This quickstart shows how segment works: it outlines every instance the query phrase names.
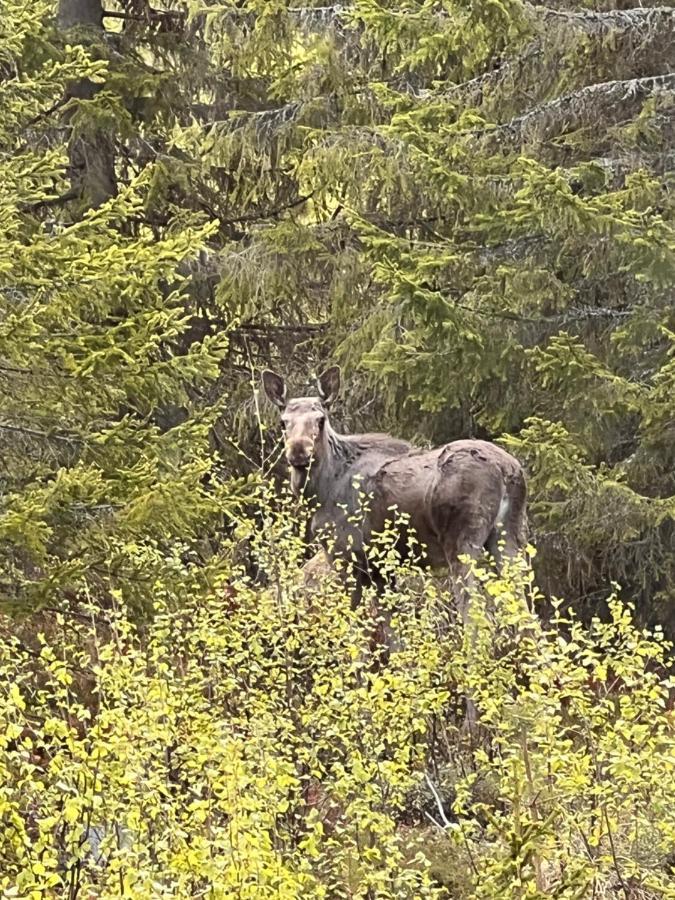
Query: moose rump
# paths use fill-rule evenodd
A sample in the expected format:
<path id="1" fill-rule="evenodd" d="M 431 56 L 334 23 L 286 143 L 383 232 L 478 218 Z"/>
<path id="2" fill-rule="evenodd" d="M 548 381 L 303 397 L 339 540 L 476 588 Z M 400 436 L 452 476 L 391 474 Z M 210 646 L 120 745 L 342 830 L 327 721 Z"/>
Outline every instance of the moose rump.
<path id="1" fill-rule="evenodd" d="M 460 575 L 465 570 L 457 557 L 465 554 L 475 558 L 484 547 L 499 561 L 501 554 L 498 543 L 503 539 L 505 553 L 512 556 L 526 541 L 525 503 L 526 487 L 523 472 L 517 461 L 498 446 L 480 440 L 459 440 L 442 447 L 427 451 L 414 451 L 385 462 L 369 481 L 371 532 L 383 531 L 400 512 L 409 517 L 410 527 L 422 545 L 428 565 L 434 568 L 449 567 L 453 574 Z"/>

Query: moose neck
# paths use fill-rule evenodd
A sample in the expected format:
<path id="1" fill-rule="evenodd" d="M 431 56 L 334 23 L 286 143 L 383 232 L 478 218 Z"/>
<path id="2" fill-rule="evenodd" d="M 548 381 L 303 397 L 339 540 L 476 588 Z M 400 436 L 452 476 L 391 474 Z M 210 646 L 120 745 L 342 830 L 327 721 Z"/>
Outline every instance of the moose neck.
<path id="1" fill-rule="evenodd" d="M 313 500 L 322 506 L 340 499 L 336 494 L 336 483 L 348 468 L 354 457 L 354 449 L 348 436 L 341 435 L 334 431 L 327 421 L 324 427 L 322 452 L 320 456 L 312 465 L 302 492 L 309 499 Z"/>

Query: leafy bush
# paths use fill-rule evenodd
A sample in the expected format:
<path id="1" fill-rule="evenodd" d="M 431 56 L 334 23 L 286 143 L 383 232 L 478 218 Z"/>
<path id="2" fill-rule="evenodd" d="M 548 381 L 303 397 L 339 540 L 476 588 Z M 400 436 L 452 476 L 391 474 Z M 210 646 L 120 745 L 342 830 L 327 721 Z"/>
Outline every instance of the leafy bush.
<path id="1" fill-rule="evenodd" d="M 301 575 L 304 550 L 294 517 L 283 503 L 280 510 L 264 507 L 262 528 L 242 520 L 237 538 L 249 541 L 267 584 L 256 584 L 232 563 L 208 590 L 187 594 L 179 605 L 158 581 L 152 594 L 154 617 L 145 627 L 134 624 L 119 593 L 107 613 L 84 597 L 76 615 L 38 613 L 20 630 L 1 627 L 0 887 L 6 897 L 231 897 L 530 897 L 675 896 L 675 883 L 667 861 L 675 845 L 672 787 L 675 770 L 675 736 L 667 708 L 669 682 L 662 673 L 666 642 L 637 630 L 618 597 L 609 598 L 609 619 L 585 629 L 558 606 L 554 622 L 544 627 L 532 611 L 539 599 L 524 561 L 499 578 L 478 570 L 473 592 L 473 629 L 463 637 L 452 620 L 450 598 L 429 575 L 402 572 L 399 590 L 383 598 L 397 646 L 385 660 L 373 640 L 378 618 L 372 603 L 352 610 L 349 596 L 328 572 L 307 585 Z M 481 714 L 478 733 L 465 734 L 461 709 L 464 695 L 471 695 Z"/>

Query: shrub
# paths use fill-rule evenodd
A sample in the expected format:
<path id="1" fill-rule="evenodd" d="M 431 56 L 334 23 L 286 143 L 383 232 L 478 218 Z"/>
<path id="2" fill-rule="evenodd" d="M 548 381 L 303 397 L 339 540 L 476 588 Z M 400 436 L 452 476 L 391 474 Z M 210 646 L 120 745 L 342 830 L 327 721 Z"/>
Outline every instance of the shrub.
<path id="1" fill-rule="evenodd" d="M 241 521 L 237 539 L 247 538 L 267 581 L 263 586 L 232 565 L 210 589 L 177 601 L 158 584 L 152 598 L 154 617 L 144 627 L 133 623 L 120 594 L 106 613 L 84 597 L 77 613 L 37 614 L 21 629 L 1 629 L 0 888 L 6 897 L 342 897 L 600 897 L 618 889 L 626 896 L 675 896 L 667 859 L 675 843 L 675 813 L 672 806 L 675 742 L 667 709 L 669 683 L 661 671 L 667 647 L 658 635 L 641 634 L 616 596 L 608 601 L 609 618 L 586 629 L 558 607 L 554 621 L 544 627 L 532 611 L 539 599 L 525 561 L 499 576 L 476 570 L 471 634 L 463 637 L 449 615 L 450 599 L 430 576 L 401 571 L 398 590 L 383 597 L 398 645 L 386 661 L 372 645 L 378 610 L 368 601 L 353 611 L 349 596 L 333 577 L 316 578 L 310 588 L 300 578 L 304 550 L 294 517 L 282 503 L 280 512 L 265 507 L 261 526 Z M 468 736 L 462 728 L 462 696 L 471 695 L 480 712 L 479 732 Z"/>

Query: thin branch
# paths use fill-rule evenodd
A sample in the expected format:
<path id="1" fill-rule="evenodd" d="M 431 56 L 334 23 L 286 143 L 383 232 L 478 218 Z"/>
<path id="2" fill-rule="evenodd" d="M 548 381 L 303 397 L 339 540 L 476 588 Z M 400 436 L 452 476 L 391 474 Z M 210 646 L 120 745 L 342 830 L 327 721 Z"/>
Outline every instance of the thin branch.
<path id="1" fill-rule="evenodd" d="M 616 853 L 612 832 L 606 806 L 603 806 L 603 810 L 607 827 L 607 832 L 615 871 L 625 898 L 626 900 L 630 900 L 630 895 L 627 886 L 624 881 L 620 870 Z"/>
<path id="2" fill-rule="evenodd" d="M 233 132 L 243 128 L 253 122 L 257 131 L 267 132 L 274 127 L 279 127 L 294 122 L 306 105 L 306 101 L 291 101 L 281 106 L 263 110 L 232 110 L 233 114 L 225 120 L 217 120 L 211 123 L 212 127 L 220 127 L 229 132 Z M 335 95 L 323 95 L 312 98 L 313 103 L 319 100 L 326 100 Z"/>
<path id="3" fill-rule="evenodd" d="M 526 775 L 530 791 L 533 795 L 529 804 L 532 816 L 532 820 L 535 824 L 540 822 L 540 817 L 537 802 L 537 798 L 538 794 L 534 793 L 535 786 L 528 747 L 527 732 L 524 725 L 521 730 L 521 744 Z M 537 891 L 542 895 L 544 894 L 545 884 L 542 867 L 541 855 L 533 849 L 532 854 L 532 860 L 535 871 L 535 879 Z"/>
<path id="4" fill-rule="evenodd" d="M 38 378 L 65 379 L 73 379 L 78 377 L 74 373 L 68 372 L 64 372 L 50 371 L 38 369 L 33 369 L 5 364 L 4 362 L 0 362 L 0 373 L 4 372 L 14 374 L 26 375 Z"/>
<path id="5" fill-rule="evenodd" d="M 43 439 L 61 441 L 67 443 L 84 443 L 82 438 L 72 435 L 64 435 L 21 426 L 11 425 L 7 423 L 0 423 L 0 431 L 15 433 Z"/>
<path id="6" fill-rule="evenodd" d="M 283 212 L 296 207 L 302 205 L 314 196 L 317 190 L 313 190 L 309 194 L 301 196 L 289 202 L 270 209 L 261 211 L 256 213 L 246 214 L 228 219 L 219 219 L 221 225 L 227 226 L 237 223 L 241 223 L 257 221 L 269 218 L 276 218 Z"/>
<path id="7" fill-rule="evenodd" d="M 245 323 L 233 329 L 228 333 L 235 334 L 238 332 L 262 332 L 307 333 L 313 333 L 320 332 L 329 327 L 329 323 L 314 323 L 293 325 L 269 324 Z"/>
<path id="8" fill-rule="evenodd" d="M 469 843 L 469 842 L 460 823 L 451 823 L 444 810 L 440 796 L 428 773 L 425 771 L 425 780 L 431 791 L 436 803 L 443 825 L 443 827 L 428 811 L 426 814 L 430 821 L 443 831 L 450 830 L 459 830 L 462 835 L 469 860 L 471 866 L 477 881 L 480 881 L 480 874 Z"/>
<path id="9" fill-rule="evenodd" d="M 44 208 L 49 208 L 66 204 L 80 196 L 80 191 L 75 188 L 70 188 L 66 193 L 58 197 L 41 199 L 32 203 L 24 203 L 18 205 L 21 212 L 32 212 Z"/>
<path id="10" fill-rule="evenodd" d="M 111 625 L 110 619 L 103 614 L 99 609 L 95 615 L 90 611 L 85 614 L 73 609 L 69 601 L 69 605 L 66 609 L 52 606 L 42 606 L 41 611 L 51 612 L 53 614 L 65 616 L 71 616 L 88 623 L 94 618 L 96 623 L 102 622 L 106 625 Z"/>
<path id="11" fill-rule="evenodd" d="M 25 123 L 24 128 L 28 128 L 57 111 L 67 103 L 70 98 L 68 95 L 64 95 L 58 100 L 51 105 L 51 106 L 37 114 Z"/>
<path id="12" fill-rule="evenodd" d="M 442 90 L 439 95 L 431 91 L 420 91 L 417 95 L 423 99 L 437 96 L 448 100 L 460 95 L 465 98 L 473 93 L 481 92 L 496 83 L 504 80 L 510 74 L 532 60 L 541 57 L 543 53 L 542 46 L 538 43 L 530 46 L 519 56 L 512 60 L 507 59 L 500 63 L 496 68 L 463 82 L 451 86 Z"/>
<path id="13" fill-rule="evenodd" d="M 323 16 L 338 15 L 342 12 L 346 11 L 346 7 L 341 4 L 335 4 L 333 5 L 310 7 L 289 7 L 287 11 L 291 14 L 303 16 L 307 15 L 312 16 L 316 15 Z"/>

